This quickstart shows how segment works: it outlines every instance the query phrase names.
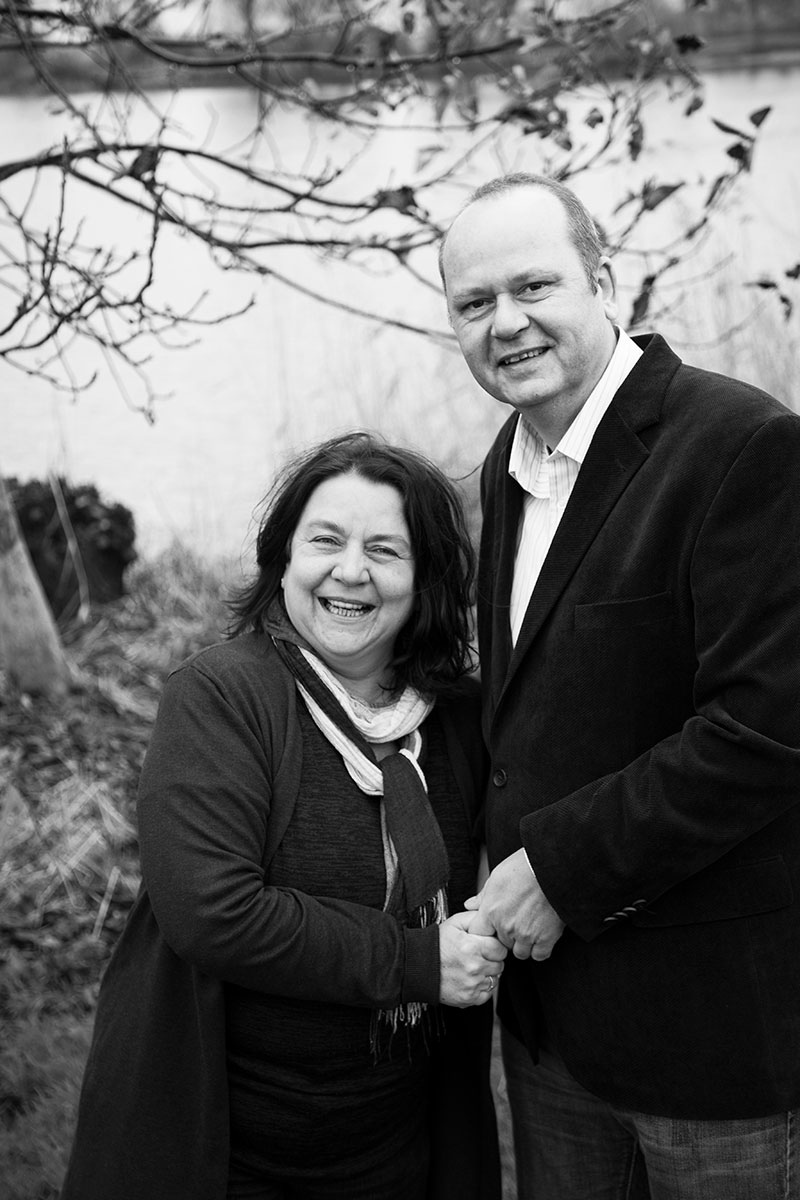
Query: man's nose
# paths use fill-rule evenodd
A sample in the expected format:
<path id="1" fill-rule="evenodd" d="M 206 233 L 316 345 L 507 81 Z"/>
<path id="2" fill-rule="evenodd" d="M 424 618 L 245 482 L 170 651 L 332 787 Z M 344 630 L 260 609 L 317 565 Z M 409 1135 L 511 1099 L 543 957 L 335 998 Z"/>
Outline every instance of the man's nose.
<path id="1" fill-rule="evenodd" d="M 333 578 L 351 585 L 365 582 L 369 576 L 367 561 L 363 547 L 349 542 L 341 550 L 332 569 Z"/>
<path id="2" fill-rule="evenodd" d="M 502 293 L 496 297 L 492 326 L 492 333 L 499 339 L 511 339 L 528 326 L 529 319 L 523 307 L 514 296 Z"/>

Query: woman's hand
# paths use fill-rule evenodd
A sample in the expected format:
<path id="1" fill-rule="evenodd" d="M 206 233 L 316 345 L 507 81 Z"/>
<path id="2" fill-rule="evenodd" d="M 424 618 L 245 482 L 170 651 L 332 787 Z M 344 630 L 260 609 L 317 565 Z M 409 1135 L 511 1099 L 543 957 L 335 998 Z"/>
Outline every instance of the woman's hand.
<path id="1" fill-rule="evenodd" d="M 440 1003 L 461 1008 L 483 1004 L 492 996 L 496 983 L 503 969 L 503 961 L 509 952 L 495 937 L 469 933 L 470 926 L 477 917 L 476 913 L 462 912 L 452 916 L 439 927 L 440 951 Z"/>

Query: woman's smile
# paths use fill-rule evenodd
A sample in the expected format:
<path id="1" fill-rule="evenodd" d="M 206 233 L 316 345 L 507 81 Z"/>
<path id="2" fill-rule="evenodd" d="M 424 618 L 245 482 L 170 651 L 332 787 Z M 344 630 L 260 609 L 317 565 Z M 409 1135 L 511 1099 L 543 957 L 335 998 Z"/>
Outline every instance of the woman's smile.
<path id="1" fill-rule="evenodd" d="M 319 602 L 324 609 L 333 616 L 349 620 L 360 617 L 374 610 L 374 605 L 324 597 L 318 597 Z"/>

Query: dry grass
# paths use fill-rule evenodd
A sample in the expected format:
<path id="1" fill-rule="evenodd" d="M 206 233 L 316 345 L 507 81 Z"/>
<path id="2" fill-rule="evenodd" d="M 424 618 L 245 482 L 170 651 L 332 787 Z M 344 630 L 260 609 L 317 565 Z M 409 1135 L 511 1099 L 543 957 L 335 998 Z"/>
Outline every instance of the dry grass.
<path id="1" fill-rule="evenodd" d="M 707 263 L 709 273 L 701 286 L 694 286 L 681 293 L 658 326 L 676 351 L 686 362 L 754 384 L 797 412 L 800 407 L 796 380 L 800 363 L 800 284 L 785 277 L 779 281 L 790 308 L 782 307 L 775 292 L 747 285 L 761 274 L 757 267 L 748 270 L 747 261 L 723 246 L 717 251 L 722 267 L 714 269 Z M 701 258 L 696 269 L 703 267 Z"/>
<path id="2" fill-rule="evenodd" d="M 220 638 L 226 618 L 222 599 L 229 579 L 223 566 L 208 567 L 177 547 L 152 564 L 142 565 L 130 574 L 130 596 L 105 610 L 91 629 L 73 630 L 67 638 L 75 683 L 66 704 L 50 705 L 13 692 L 7 685 L 0 690 L 0 930 L 0 1177 L 1 1200 L 49 1200 L 56 1197 L 63 1174 L 100 976 L 135 895 L 139 880 L 134 811 L 136 783 L 163 681 L 170 668 L 198 648 Z"/>
<path id="3" fill-rule="evenodd" d="M 46 1019 L 39 1015 L 20 1018 L 11 1029 L 11 1037 L 0 1053 L 0 1175 L 3 1200 L 56 1200 L 63 1176 L 66 1151 L 71 1135 L 79 1083 L 88 1049 L 91 1025 L 91 1017 L 52 1016 Z"/>

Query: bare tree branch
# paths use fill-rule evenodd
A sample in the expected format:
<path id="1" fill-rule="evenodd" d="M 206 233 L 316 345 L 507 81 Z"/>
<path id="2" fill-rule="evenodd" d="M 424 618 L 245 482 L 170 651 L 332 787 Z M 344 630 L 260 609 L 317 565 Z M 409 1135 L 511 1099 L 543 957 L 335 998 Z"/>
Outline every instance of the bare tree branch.
<path id="1" fill-rule="evenodd" d="M 605 232 L 609 246 L 641 264 L 634 318 L 651 319 L 663 281 L 702 240 L 751 163 L 765 108 L 743 130 L 717 119 L 721 160 L 715 181 L 659 245 L 645 242 L 648 214 L 689 192 L 685 179 L 637 179 L 636 163 L 647 136 L 647 102 L 658 93 L 683 106 L 688 121 L 703 106 L 702 87 L 689 58 L 642 0 L 562 4 L 505 0 L 323 0 L 231 0 L 224 7 L 193 0 L 66 0 L 61 6 L 0 0 L 0 55 L 14 54 L 60 110 L 58 141 L 0 164 L 0 299 L 0 358 L 29 374 L 42 376 L 73 394 L 90 385 L 95 372 L 77 372 L 72 360 L 78 345 L 92 345 L 130 402 L 151 412 L 155 397 L 146 372 L 153 345 L 190 346 L 193 333 L 244 311 L 253 301 L 214 311 L 208 290 L 181 305 L 171 304 L 160 262 L 176 236 L 226 270 L 276 280 L 326 305 L 449 344 L 452 336 L 389 311 L 382 315 L 301 281 L 283 265 L 289 253 L 346 261 L 369 270 L 379 259 L 424 291 L 437 286 L 431 248 L 472 184 L 473 164 L 492 151 L 499 164 L 536 157 L 540 171 L 570 182 L 609 162 L 627 162 L 631 182 Z M 181 95 L 193 84 L 246 87 L 253 97 L 252 122 L 227 146 L 213 120 L 198 136 L 179 116 Z M 418 134 L 417 166 L 379 179 L 363 168 L 378 139 Z M 120 236 L 113 244 L 95 246 L 85 219 L 89 197 L 118 211 Z M 303 118 L 306 142 L 303 155 L 281 141 L 279 118 L 290 113 Z"/>

